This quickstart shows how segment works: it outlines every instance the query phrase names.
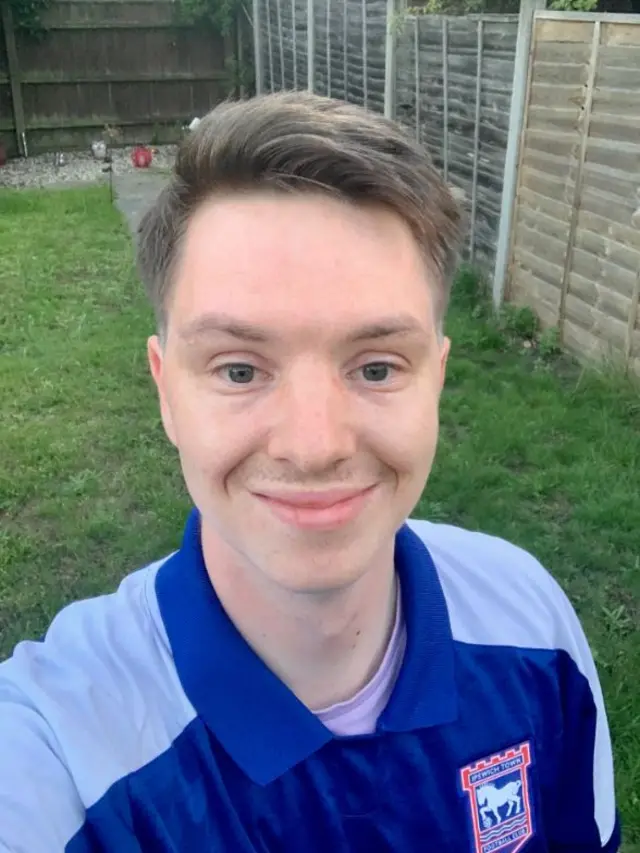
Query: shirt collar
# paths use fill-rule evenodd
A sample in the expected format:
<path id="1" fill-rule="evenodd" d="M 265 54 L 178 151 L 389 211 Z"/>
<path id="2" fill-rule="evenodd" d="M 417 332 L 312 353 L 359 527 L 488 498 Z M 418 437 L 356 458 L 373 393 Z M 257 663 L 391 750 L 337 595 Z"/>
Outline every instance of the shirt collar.
<path id="1" fill-rule="evenodd" d="M 333 738 L 331 732 L 312 714 L 251 649 L 227 616 L 209 580 L 202 555 L 199 513 L 194 509 L 187 522 L 181 548 L 160 567 L 156 581 L 158 603 L 182 686 L 195 710 L 239 767 L 256 783 L 266 785 L 320 749 Z M 406 524 L 397 533 L 395 555 L 407 632 L 406 655 L 390 700 L 379 721 L 379 731 L 399 732 L 443 724 L 456 718 L 456 700 L 453 666 L 453 643 L 446 604 L 435 567 L 425 545 Z"/>

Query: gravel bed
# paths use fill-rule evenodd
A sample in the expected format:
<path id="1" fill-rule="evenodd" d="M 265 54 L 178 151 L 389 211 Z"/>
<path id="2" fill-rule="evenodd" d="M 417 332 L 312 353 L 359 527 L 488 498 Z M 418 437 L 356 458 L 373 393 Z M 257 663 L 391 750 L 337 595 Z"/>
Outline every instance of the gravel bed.
<path id="1" fill-rule="evenodd" d="M 24 158 L 10 159 L 0 170 L 0 187 L 23 188 L 34 188 L 92 183 L 106 180 L 107 176 L 103 170 L 105 164 L 94 159 L 90 151 L 86 152 L 64 152 L 65 163 L 61 166 L 56 165 L 54 153 Z M 168 171 L 172 168 L 177 150 L 177 145 L 153 146 L 153 160 L 149 171 Z M 114 149 L 112 152 L 114 177 L 121 174 L 143 171 L 133 166 L 131 156 L 134 146 Z"/>

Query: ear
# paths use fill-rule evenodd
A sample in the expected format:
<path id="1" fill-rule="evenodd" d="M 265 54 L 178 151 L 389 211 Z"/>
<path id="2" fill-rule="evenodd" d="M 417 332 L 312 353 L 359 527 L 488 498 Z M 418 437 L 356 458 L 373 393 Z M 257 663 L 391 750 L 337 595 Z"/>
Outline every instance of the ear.
<path id="1" fill-rule="evenodd" d="M 158 393 L 161 416 L 166 435 L 174 446 L 177 444 L 174 429 L 170 406 L 166 390 L 164 352 L 158 336 L 154 335 L 148 339 L 147 346 L 147 351 L 150 371 L 155 383 Z"/>
<path id="2" fill-rule="evenodd" d="M 446 371 L 451 344 L 450 338 L 444 336 L 440 347 L 439 364 L 439 382 L 440 386 L 438 390 L 442 391 L 446 377 Z"/>

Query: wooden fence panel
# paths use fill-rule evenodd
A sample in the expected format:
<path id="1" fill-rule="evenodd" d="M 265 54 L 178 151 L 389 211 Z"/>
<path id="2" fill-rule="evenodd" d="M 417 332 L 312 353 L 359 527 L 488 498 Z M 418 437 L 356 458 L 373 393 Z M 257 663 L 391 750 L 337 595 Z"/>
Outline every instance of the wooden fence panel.
<path id="1" fill-rule="evenodd" d="M 542 12 L 536 14 L 527 106 L 524 127 L 508 283 L 508 298 L 535 308 L 545 326 L 556 326 L 565 345 L 581 356 L 610 358 L 640 373 L 640 320 L 638 313 L 640 282 L 640 121 L 635 113 L 640 102 L 640 16 L 577 15 Z"/>
<path id="2" fill-rule="evenodd" d="M 29 153 L 86 146 L 101 134 L 106 124 L 120 128 L 123 143 L 146 142 L 170 142 L 179 139 L 181 124 L 206 111 L 229 95 L 234 85 L 226 61 L 233 57 L 228 43 L 208 28 L 180 26 L 176 21 L 173 0 L 55 0 L 45 16 L 46 33 L 42 41 L 31 40 L 17 33 L 17 42 Z M 6 141 L 11 152 L 16 150 L 13 108 L 6 51 L 0 46 L 0 134 Z"/>
<path id="3" fill-rule="evenodd" d="M 462 17 L 429 15 L 407 17 L 398 33 L 396 98 L 398 118 L 415 132 L 417 138 L 426 145 L 448 182 L 463 192 L 469 223 L 465 257 L 489 272 L 493 269 L 500 214 L 505 152 L 507 141 L 518 17 L 514 15 L 483 15 Z"/>

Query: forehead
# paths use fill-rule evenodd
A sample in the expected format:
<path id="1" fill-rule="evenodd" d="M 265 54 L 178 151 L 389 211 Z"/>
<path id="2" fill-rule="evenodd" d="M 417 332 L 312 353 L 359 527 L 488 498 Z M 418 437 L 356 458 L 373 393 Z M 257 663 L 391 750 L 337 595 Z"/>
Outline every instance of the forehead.
<path id="1" fill-rule="evenodd" d="M 187 323 L 202 313 L 220 312 L 251 322 L 268 322 L 268 317 L 285 328 L 287 323 L 338 326 L 375 322 L 378 314 L 409 313 L 429 322 L 432 311 L 431 286 L 421 254 L 407 224 L 396 214 L 378 207 L 357 206 L 328 196 L 316 194 L 264 194 L 234 195 L 207 203 L 197 211 L 187 229 L 169 315 Z"/>

